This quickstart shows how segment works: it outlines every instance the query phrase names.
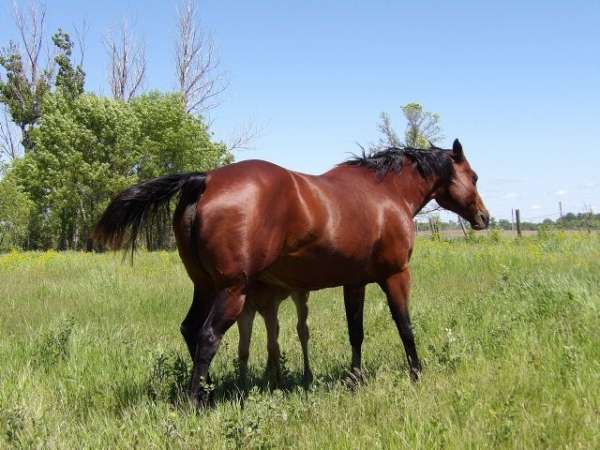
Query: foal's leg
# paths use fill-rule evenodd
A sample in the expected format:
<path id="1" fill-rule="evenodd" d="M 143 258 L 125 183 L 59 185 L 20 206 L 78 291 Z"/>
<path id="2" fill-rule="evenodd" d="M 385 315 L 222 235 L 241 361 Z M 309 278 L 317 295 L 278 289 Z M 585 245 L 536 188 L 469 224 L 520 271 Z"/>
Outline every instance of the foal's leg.
<path id="1" fill-rule="evenodd" d="M 270 302 L 262 308 L 261 313 L 264 319 L 267 333 L 267 344 L 268 356 L 266 372 L 271 382 L 274 386 L 281 386 L 280 348 L 278 342 L 279 331 L 278 310 L 280 302 L 273 298 Z"/>
<path id="2" fill-rule="evenodd" d="M 304 366 L 303 382 L 307 385 L 313 382 L 313 375 L 310 366 L 308 352 L 309 330 L 307 323 L 308 311 L 308 306 L 307 304 L 309 296 L 309 291 L 299 291 L 291 294 L 293 300 L 295 304 L 297 312 L 297 333 L 302 347 Z"/>
<path id="3" fill-rule="evenodd" d="M 417 354 L 414 337 L 412 330 L 409 313 L 410 273 L 407 268 L 401 272 L 395 274 L 389 278 L 381 285 L 387 296 L 388 304 L 393 318 L 396 324 L 404 346 L 410 369 L 411 380 L 415 381 L 418 379 L 421 371 L 421 364 Z"/>
<path id="4" fill-rule="evenodd" d="M 192 395 L 196 398 L 200 406 L 205 406 L 209 399 L 209 391 L 202 385 L 208 381 L 209 368 L 224 334 L 236 321 L 243 309 L 245 301 L 245 286 L 237 285 L 221 290 L 218 294 L 207 301 L 210 306 L 209 312 L 199 331 L 196 346 L 191 386 Z"/>
<path id="5" fill-rule="evenodd" d="M 238 359 L 239 362 L 240 380 L 244 386 L 247 381 L 247 374 L 249 354 L 249 350 L 251 339 L 254 318 L 256 311 L 254 307 L 247 302 L 237 321 L 239 332 Z"/>
<path id="6" fill-rule="evenodd" d="M 350 343 L 352 347 L 352 362 L 351 369 L 353 374 L 359 375 L 361 371 L 361 349 L 364 337 L 363 326 L 363 316 L 365 293 L 365 285 L 361 286 L 343 286 L 344 298 Z"/>

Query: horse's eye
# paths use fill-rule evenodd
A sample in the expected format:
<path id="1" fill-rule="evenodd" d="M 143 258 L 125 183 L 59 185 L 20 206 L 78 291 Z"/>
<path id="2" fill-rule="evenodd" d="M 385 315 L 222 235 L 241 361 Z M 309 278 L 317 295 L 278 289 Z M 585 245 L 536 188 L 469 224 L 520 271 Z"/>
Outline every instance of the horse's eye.
<path id="1" fill-rule="evenodd" d="M 478 178 L 477 174 L 474 174 L 473 177 L 473 184 L 477 184 Z"/>

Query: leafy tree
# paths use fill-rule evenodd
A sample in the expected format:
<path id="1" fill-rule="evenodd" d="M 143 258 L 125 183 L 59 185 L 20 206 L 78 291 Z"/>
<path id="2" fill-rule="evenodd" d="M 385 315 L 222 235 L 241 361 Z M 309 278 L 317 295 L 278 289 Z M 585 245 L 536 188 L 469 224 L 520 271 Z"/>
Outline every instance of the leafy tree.
<path id="1" fill-rule="evenodd" d="M 439 124 L 440 117 L 439 114 L 424 111 L 422 105 L 415 103 L 410 103 L 402 107 L 403 113 L 407 121 L 407 126 L 405 132 L 405 141 L 407 146 L 418 148 L 428 148 L 430 143 L 434 144 L 443 138 Z"/>
<path id="2" fill-rule="evenodd" d="M 55 83 L 57 89 L 63 95 L 72 100 L 82 94 L 84 90 L 85 74 L 80 64 L 73 68 L 72 57 L 73 44 L 68 33 L 60 29 L 53 35 L 52 40 L 59 52 L 54 59 L 58 67 Z"/>
<path id="3" fill-rule="evenodd" d="M 28 197 L 18 185 L 17 180 L 13 173 L 5 173 L 3 177 L 0 181 L 0 250 L 6 250 L 15 247 L 22 247 L 26 245 L 27 233 L 32 203 Z"/>
<path id="4" fill-rule="evenodd" d="M 389 115 L 385 112 L 381 113 L 380 120 L 378 127 L 382 135 L 378 143 L 377 148 L 406 146 L 425 149 L 438 142 L 443 138 L 441 128 L 439 124 L 440 120 L 439 114 L 425 111 L 420 103 L 410 103 L 401 107 L 402 111 L 407 123 L 404 135 L 404 142 L 402 142 L 392 125 Z"/>
<path id="5" fill-rule="evenodd" d="M 44 70 L 41 76 L 32 79 L 28 79 L 22 56 L 16 44 L 12 41 L 8 47 L 3 49 L 0 55 L 0 65 L 5 69 L 6 80 L 0 80 L 0 101 L 7 106 L 13 121 L 21 129 L 23 146 L 26 152 L 32 149 L 32 143 L 29 136 L 30 131 L 37 122 L 41 116 L 41 102 L 43 97 L 50 89 L 50 74 L 49 70 Z"/>
<path id="6" fill-rule="evenodd" d="M 0 64 L 4 69 L 7 80 L 0 80 L 0 102 L 6 104 L 13 122 L 20 128 L 22 137 L 22 144 L 26 152 L 33 150 L 34 143 L 31 137 L 31 131 L 36 126 L 42 115 L 42 103 L 44 98 L 54 87 L 63 95 L 72 100 L 83 92 L 85 73 L 80 65 L 73 67 L 72 56 L 73 43 L 67 33 L 60 29 L 51 37 L 58 52 L 54 59 L 58 67 L 58 71 L 55 78 L 49 67 L 40 71 L 37 61 L 39 57 L 39 50 L 35 63 L 29 62 L 29 68 L 24 64 L 23 56 L 17 45 L 12 41 L 0 54 Z"/>
<path id="7" fill-rule="evenodd" d="M 35 204 L 36 224 L 41 224 L 39 233 L 32 245 L 47 246 L 49 242 L 58 249 L 75 248 L 91 249 L 91 231 L 100 214 L 114 194 L 125 187 L 148 178 L 181 171 L 212 169 L 231 160 L 231 155 L 222 144 L 213 143 L 203 121 L 187 113 L 181 95 L 152 93 L 127 102 L 83 94 L 72 100 L 60 94 L 49 94 L 44 99 L 42 119 L 31 135 L 36 148 L 15 164 L 15 171 L 21 184 Z M 150 242 L 150 247 L 161 247 L 167 244 L 168 230 L 164 223 L 159 225 L 158 242 Z"/>

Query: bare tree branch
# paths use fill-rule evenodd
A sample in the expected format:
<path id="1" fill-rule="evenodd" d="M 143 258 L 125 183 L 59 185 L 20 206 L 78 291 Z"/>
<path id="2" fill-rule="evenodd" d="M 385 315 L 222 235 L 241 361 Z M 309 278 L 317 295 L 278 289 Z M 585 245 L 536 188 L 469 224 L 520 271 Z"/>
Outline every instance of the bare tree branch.
<path id="1" fill-rule="evenodd" d="M 252 148 L 251 144 L 263 133 L 263 128 L 256 126 L 254 123 L 250 122 L 233 133 L 230 138 L 226 143 L 227 151 L 242 150 L 247 150 Z"/>
<path id="2" fill-rule="evenodd" d="M 83 67 L 85 58 L 85 54 L 87 47 L 86 45 L 87 41 L 87 37 L 89 30 L 89 26 L 86 20 L 84 18 L 80 26 L 75 25 L 73 26 L 75 38 L 79 52 L 79 60 L 78 65 Z"/>
<path id="3" fill-rule="evenodd" d="M 397 135 L 391 124 L 391 121 L 389 116 L 386 112 L 382 112 L 380 117 L 381 121 L 378 125 L 379 130 L 383 136 L 379 140 L 379 145 L 382 147 L 402 147 L 403 144 Z"/>
<path id="4" fill-rule="evenodd" d="M 184 0 L 178 9 L 177 32 L 175 51 L 176 74 L 179 89 L 184 98 L 188 112 L 198 113 L 215 108 L 218 104 L 217 97 L 228 87 L 223 73 L 218 71 L 219 65 L 212 38 L 201 30 L 199 19 L 199 9 L 197 0 Z"/>
<path id="5" fill-rule="evenodd" d="M 43 95 L 49 88 L 52 75 L 52 65 L 48 62 L 41 62 L 43 45 L 46 41 L 46 6 L 37 0 L 31 0 L 24 9 L 14 0 L 12 10 L 15 25 L 19 35 L 20 46 L 11 41 L 7 47 L 2 50 L 3 67 L 11 73 L 10 94 L 6 94 L 13 99 L 10 106 L 10 113 L 12 121 L 21 129 L 21 138 L 25 151 L 31 150 L 32 146 L 29 133 L 41 116 L 41 99 Z"/>
<path id="6" fill-rule="evenodd" d="M 120 27 L 118 33 L 112 33 L 107 36 L 105 43 L 106 48 L 109 55 L 109 81 L 113 98 L 129 101 L 141 90 L 145 78 L 146 66 L 145 48 L 143 43 L 137 42 L 131 36 L 127 23 L 124 21 Z"/>
<path id="7" fill-rule="evenodd" d="M 27 74 L 29 75 L 28 82 L 31 86 L 35 86 L 39 79 L 40 69 L 39 65 L 40 57 L 46 31 L 46 5 L 40 3 L 36 0 L 32 0 L 29 4 L 26 15 L 19 6 L 16 1 L 13 1 L 13 16 L 27 57 L 26 60 Z"/>

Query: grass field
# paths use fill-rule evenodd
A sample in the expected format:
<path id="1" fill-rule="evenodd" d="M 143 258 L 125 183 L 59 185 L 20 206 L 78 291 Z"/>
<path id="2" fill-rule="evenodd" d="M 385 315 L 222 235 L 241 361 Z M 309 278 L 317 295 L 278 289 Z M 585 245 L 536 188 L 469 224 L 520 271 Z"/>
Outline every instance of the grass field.
<path id="1" fill-rule="evenodd" d="M 282 305 L 281 315 L 286 387 L 272 392 L 261 378 L 266 359 L 264 326 L 257 321 L 251 352 L 251 384 L 245 392 L 236 387 L 237 328 L 231 328 L 213 364 L 217 405 L 198 414 L 179 395 L 190 367 L 178 327 L 190 304 L 192 288 L 176 253 L 139 253 L 132 267 L 114 254 L 44 253 L 12 253 L 0 257 L 0 447 L 79 448 L 403 448 L 600 448 L 600 239 L 599 235 L 551 233 L 518 241 L 488 238 L 473 241 L 434 242 L 420 238 L 414 253 L 412 311 L 418 348 L 424 364 L 423 379 L 415 385 L 409 381 L 404 352 L 380 290 L 370 286 L 366 299 L 364 359 L 367 381 L 353 391 L 344 382 L 350 357 L 340 288 L 313 293 L 310 301 L 311 359 L 316 381 L 308 392 L 301 387 L 301 350 L 295 334 L 295 311 L 291 300 Z"/>

